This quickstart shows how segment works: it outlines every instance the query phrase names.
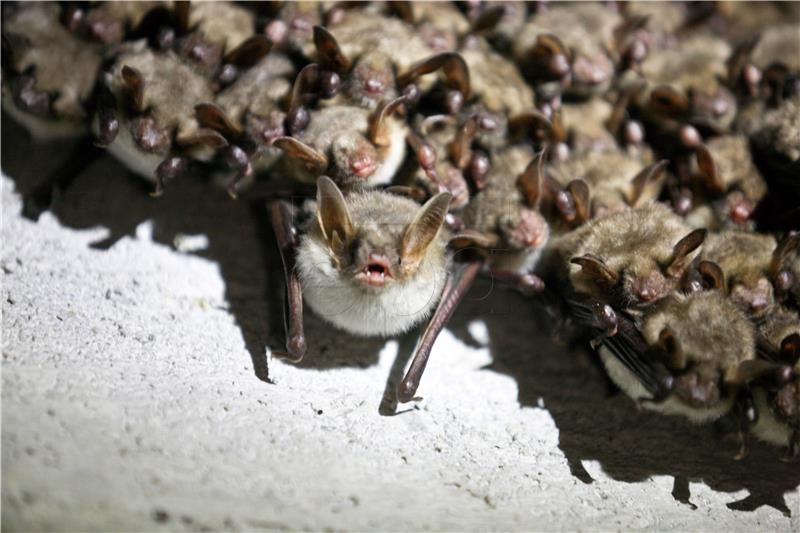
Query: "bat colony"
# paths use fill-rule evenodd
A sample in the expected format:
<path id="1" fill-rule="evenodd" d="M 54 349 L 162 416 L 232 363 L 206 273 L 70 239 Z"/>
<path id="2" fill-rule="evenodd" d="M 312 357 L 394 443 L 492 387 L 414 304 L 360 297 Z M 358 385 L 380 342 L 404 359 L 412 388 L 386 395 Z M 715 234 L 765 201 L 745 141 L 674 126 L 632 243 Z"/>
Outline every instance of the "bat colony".
<path id="1" fill-rule="evenodd" d="M 412 362 L 396 393 L 403 403 L 413 399 L 437 336 L 477 276 L 488 275 L 530 296 L 544 291 L 557 296 L 564 323 L 580 326 L 617 386 L 643 408 L 704 423 L 732 420 L 745 455 L 748 435 L 781 447 L 789 459 L 800 455 L 800 15 L 797 3 L 530 3 L 472 2 L 371 2 L 234 3 L 214 2 L 3 3 L 2 109 L 38 142 L 81 139 L 79 152 L 70 159 L 87 162 L 107 151 L 134 173 L 153 182 L 153 196 L 168 194 L 173 179 L 207 179 L 210 193 L 267 201 L 286 275 L 286 347 L 273 353 L 298 361 L 306 355 L 303 306 L 338 328 L 355 335 L 390 336 L 424 325 Z M 33 218 L 49 207 L 53 189 L 67 187 L 76 165 L 67 165 L 25 198 L 25 213 Z"/>

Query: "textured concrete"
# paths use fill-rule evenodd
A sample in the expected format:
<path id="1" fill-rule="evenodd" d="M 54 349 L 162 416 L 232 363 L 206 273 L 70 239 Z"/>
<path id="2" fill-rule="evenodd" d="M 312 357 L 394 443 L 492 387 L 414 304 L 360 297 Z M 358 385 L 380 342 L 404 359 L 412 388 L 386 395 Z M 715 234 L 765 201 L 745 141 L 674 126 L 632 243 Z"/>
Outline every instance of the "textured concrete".
<path id="1" fill-rule="evenodd" d="M 3 171 L 14 178 L 2 180 L 3 363 L 2 370 L 2 525 L 4 530 L 301 529 L 618 530 L 800 530 L 800 467 L 779 462 L 775 451 L 757 444 L 743 463 L 730 460 L 736 445 L 681 421 L 638 413 L 630 400 L 608 394 L 606 381 L 588 356 L 532 333 L 539 306 L 481 283 L 436 346 L 419 394 L 424 398 L 394 416 L 391 392 L 413 346 L 414 336 L 384 342 L 354 340 L 307 316 L 310 344 L 308 360 L 298 367 L 264 357 L 266 346 L 280 338 L 279 276 L 264 213 L 188 179 L 174 185 L 162 201 L 154 201 L 110 159 L 99 160 L 36 224 L 21 217 L 18 190 L 28 190 L 57 159 L 44 147 L 33 147 L 7 123 L 3 125 Z"/>

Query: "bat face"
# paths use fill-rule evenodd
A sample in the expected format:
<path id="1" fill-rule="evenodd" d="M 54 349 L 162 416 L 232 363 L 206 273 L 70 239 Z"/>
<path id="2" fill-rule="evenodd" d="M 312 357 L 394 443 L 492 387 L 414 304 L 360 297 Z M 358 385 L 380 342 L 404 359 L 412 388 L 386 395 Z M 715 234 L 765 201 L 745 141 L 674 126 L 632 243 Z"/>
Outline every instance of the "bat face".
<path id="1" fill-rule="evenodd" d="M 701 230 L 693 230 L 663 204 L 655 204 L 633 209 L 628 209 L 589 221 L 575 232 L 570 271 L 570 279 L 573 287 L 577 292 L 594 296 L 604 301 L 617 301 L 623 308 L 647 306 L 666 296 L 676 288 L 703 240 L 705 233 Z"/>
<path id="2" fill-rule="evenodd" d="M 390 116 L 391 112 L 383 113 L 384 107 L 371 111 L 359 107 L 342 105 L 325 107 L 312 111 L 308 126 L 287 141 L 279 139 L 274 144 L 285 151 L 285 167 L 292 176 L 301 181 L 312 182 L 321 174 L 327 173 L 338 183 L 345 187 L 365 184 L 371 186 L 387 183 L 391 180 L 402 162 L 405 152 L 405 141 L 406 127 L 404 123 Z"/>
<path id="3" fill-rule="evenodd" d="M 504 151 L 493 154 L 491 168 L 485 181 L 486 187 L 476 194 L 462 212 L 463 220 L 467 228 L 485 236 L 488 240 L 496 243 L 493 247 L 506 253 L 494 259 L 505 269 L 520 272 L 527 272 L 534 268 L 543 248 L 549 239 L 551 229 L 539 210 L 540 195 L 542 190 L 542 164 L 543 154 L 536 154 L 528 147 L 510 147 Z"/>
<path id="4" fill-rule="evenodd" d="M 731 300 L 749 315 L 755 317 L 763 317 L 771 310 L 775 302 L 774 291 L 770 277 L 770 271 L 773 257 L 777 244 L 773 236 L 739 231 L 724 231 L 709 236 L 701 255 L 703 259 L 719 265 L 725 277 L 723 284 L 729 292 Z"/>
<path id="5" fill-rule="evenodd" d="M 85 106 L 89 99 L 99 74 L 102 57 L 98 47 L 69 32 L 60 22 L 61 9 L 57 4 L 43 3 L 21 5 L 9 10 L 3 21 L 4 53 L 3 94 L 3 107 L 31 131 L 34 136 L 40 139 L 74 137 L 86 131 L 81 121 L 88 115 Z"/>
<path id="6" fill-rule="evenodd" d="M 470 44 L 461 50 L 461 54 L 469 68 L 472 94 L 478 97 L 482 103 L 489 112 L 507 115 L 515 115 L 531 110 L 535 108 L 533 91 L 522 77 L 515 64 L 511 62 L 501 55 L 492 51 L 485 41 L 474 37 Z"/>
<path id="7" fill-rule="evenodd" d="M 572 154 L 564 162 L 555 162 L 549 167 L 550 174 L 562 187 L 567 187 L 572 180 L 581 179 L 588 185 L 590 200 L 590 212 L 592 217 L 600 217 L 634 207 L 647 205 L 657 199 L 663 186 L 666 164 L 646 165 L 651 154 L 644 151 L 629 150 L 624 151 L 613 146 L 605 150 L 582 150 Z"/>
<path id="8" fill-rule="evenodd" d="M 528 72 L 546 73 L 543 79 L 556 80 L 565 80 L 567 75 L 571 74 L 571 82 L 566 89 L 566 93 L 584 97 L 607 87 L 614 71 L 614 65 L 607 51 L 613 49 L 613 31 L 622 21 L 619 14 L 600 5 L 584 4 L 568 4 L 535 14 L 530 19 L 513 45 L 513 53 L 516 60 Z"/>
<path id="9" fill-rule="evenodd" d="M 643 76 L 649 86 L 641 95 L 639 105 L 652 122 L 664 129 L 678 130 L 674 123 L 690 123 L 696 126 L 719 132 L 729 128 L 736 113 L 736 102 L 733 94 L 719 82 L 727 77 L 726 61 L 732 52 L 729 45 L 723 40 L 707 36 L 698 36 L 684 39 L 676 46 L 651 52 L 641 66 Z"/>
<path id="10" fill-rule="evenodd" d="M 376 191 L 353 193 L 344 198 L 330 179 L 322 177 L 319 182 L 316 212 L 298 248 L 298 266 L 304 296 L 309 306 L 324 319 L 349 332 L 364 335 L 388 335 L 405 331 L 428 316 L 441 294 L 447 274 L 448 262 L 445 237 L 440 233 L 451 196 L 445 192 L 435 196 L 421 207 L 411 200 Z"/>
<path id="11" fill-rule="evenodd" d="M 393 17 L 384 17 L 376 13 L 368 16 L 360 12 L 348 11 L 343 13 L 338 21 L 328 29 L 315 25 L 313 39 L 314 51 L 307 47 L 306 53 L 308 57 L 315 57 L 327 77 L 335 76 L 337 87 L 331 89 L 327 97 L 340 92 L 342 97 L 335 103 L 341 103 L 375 109 L 381 101 L 393 99 L 398 96 L 398 85 L 396 75 L 403 73 L 422 60 L 430 56 L 432 52 L 410 25 Z"/>
<path id="12" fill-rule="evenodd" d="M 213 100 L 214 95 L 209 82 L 171 52 L 161 53 L 149 49 L 143 40 L 131 44 L 120 54 L 106 76 L 105 84 L 111 101 L 107 108 L 101 106 L 94 123 L 100 143 L 108 147 L 109 151 L 134 171 L 152 180 L 156 169 L 165 157 L 177 151 L 198 159 L 209 159 L 213 154 L 215 148 L 226 142 L 214 131 L 204 136 L 195 117 L 195 105 Z"/>
<path id="13" fill-rule="evenodd" d="M 321 10 L 321 2 L 313 1 L 306 1 L 302 2 L 284 2 L 279 13 L 268 21 L 264 28 L 264 32 L 270 41 L 276 46 L 289 51 L 300 51 L 312 41 L 313 27 L 322 23 Z"/>
<path id="14" fill-rule="evenodd" d="M 753 162 L 748 139 L 741 135 L 727 135 L 713 138 L 705 145 L 697 148 L 697 158 L 693 168 L 695 198 L 701 199 L 700 204 L 708 203 L 710 208 L 705 208 L 712 216 L 696 222 L 710 229 L 752 229 L 754 225 L 751 217 L 757 206 L 767 193 L 767 184 Z"/>
<path id="15" fill-rule="evenodd" d="M 740 364 L 755 358 L 755 333 L 749 320 L 733 305 L 716 291 L 703 291 L 684 297 L 672 297 L 665 300 L 644 316 L 641 329 L 646 342 L 653 350 L 653 356 L 661 361 L 674 376 L 674 395 L 688 407 L 702 410 L 733 401 L 726 388 L 733 379 Z M 697 327 L 697 323 L 704 323 L 704 328 Z"/>

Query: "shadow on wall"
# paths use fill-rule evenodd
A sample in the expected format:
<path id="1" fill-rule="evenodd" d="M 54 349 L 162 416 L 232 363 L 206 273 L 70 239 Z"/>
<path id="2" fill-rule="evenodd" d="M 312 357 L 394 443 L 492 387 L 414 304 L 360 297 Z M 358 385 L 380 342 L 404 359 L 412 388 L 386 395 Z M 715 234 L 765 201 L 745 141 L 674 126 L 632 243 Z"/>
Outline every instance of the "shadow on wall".
<path id="1" fill-rule="evenodd" d="M 508 292 L 494 291 L 493 296 L 484 302 L 468 298 L 449 327 L 457 336 L 468 336 L 467 326 L 472 320 L 483 319 L 490 334 L 490 350 L 494 360 L 488 369 L 512 376 L 518 383 L 520 405 L 530 407 L 543 406 L 551 414 L 559 431 L 559 446 L 567 458 L 573 476 L 587 484 L 594 481 L 583 465 L 584 460 L 598 461 L 606 475 L 617 481 L 640 482 L 655 476 L 670 476 L 674 478 L 672 494 L 675 499 L 692 507 L 689 481 L 701 481 L 715 491 L 735 492 L 745 489 L 750 495 L 727 505 L 730 509 L 752 511 L 764 505 L 773 507 L 788 516 L 792 513 L 783 496 L 800 486 L 800 468 L 779 461 L 780 450 L 751 440 L 750 452 L 747 458 L 737 462 L 732 459 L 739 446 L 732 440 L 720 439 L 710 426 L 693 426 L 682 419 L 637 411 L 635 404 L 623 394 L 610 394 L 612 386 L 594 355 L 585 349 L 551 338 L 552 327 L 541 327 L 549 313 L 544 306 Z M 509 314 L 518 315 L 527 305 L 531 316 L 539 317 L 540 328 L 529 349 L 521 350 L 516 338 L 532 336 L 530 324 L 517 320 L 509 320 Z"/>
<path id="2" fill-rule="evenodd" d="M 208 238 L 208 247 L 192 253 L 218 263 L 225 286 L 225 297 L 228 307 L 240 330 L 258 378 L 269 383 L 267 347 L 283 349 L 284 343 L 283 316 L 283 273 L 265 203 L 230 199 L 223 188 L 212 185 L 201 179 L 182 178 L 169 183 L 163 198 L 151 199 L 152 185 L 129 172 L 111 156 L 104 155 L 76 177 L 72 183 L 54 197 L 52 211 L 62 225 L 76 229 L 102 227 L 108 229 L 108 236 L 90 245 L 99 250 L 110 248 L 123 237 L 135 235 L 137 226 L 146 221 L 152 221 L 154 242 L 175 248 L 176 236 L 202 234 Z M 33 143 L 25 131 L 4 114 L 2 125 L 2 164 L 4 173 L 13 178 L 17 192 L 26 198 L 64 162 L 77 144 L 46 145 Z M 365 367 L 377 364 L 379 352 L 387 342 L 383 339 L 353 339 L 306 311 L 305 318 L 309 356 L 298 367 L 321 369 L 345 366 Z M 406 350 L 408 357 L 413 349 L 413 345 Z"/>
<path id="3" fill-rule="evenodd" d="M 595 460 L 613 480 L 639 483 L 653 476 L 671 476 L 675 479 L 672 495 L 676 500 L 692 506 L 689 481 L 702 481 L 714 490 L 725 492 L 749 491 L 748 497 L 728 505 L 733 510 L 752 511 L 766 504 L 790 515 L 783 495 L 800 485 L 800 470 L 779 462 L 777 450 L 754 442 L 749 457 L 741 462 L 732 461 L 735 443 L 717 443 L 709 427 L 693 427 L 677 419 L 637 412 L 632 402 L 621 395 L 608 397 L 608 381 L 590 354 L 553 341 L 548 333 L 540 333 L 524 351 L 514 339 L 531 338 L 531 321 L 509 319 L 510 315 L 545 316 L 544 306 L 508 291 L 494 290 L 488 282 L 480 282 L 467 297 L 447 328 L 467 343 L 476 344 L 466 329 L 473 320 L 483 320 L 488 327 L 493 363 L 487 369 L 512 376 L 518 383 L 520 405 L 527 407 L 545 406 L 559 427 L 559 444 L 575 477 L 585 483 L 594 482 L 581 461 Z M 175 236 L 201 234 L 208 236 L 208 248 L 194 253 L 217 263 L 224 282 L 226 302 L 240 329 L 258 378 L 269 382 L 269 371 L 265 354 L 267 346 L 278 347 L 283 343 L 283 320 L 281 267 L 264 205 L 229 200 L 224 191 L 197 180 L 183 179 L 173 182 L 161 200 L 149 198 L 149 185 L 127 173 L 116 161 L 106 156 L 97 161 L 54 201 L 53 213 L 64 226 L 79 229 L 101 226 L 108 229 L 109 236 L 91 245 L 96 249 L 108 249 L 121 238 L 134 235 L 138 224 L 152 220 L 154 241 L 174 248 Z M 376 364 L 384 339 L 352 339 L 307 312 L 305 319 L 309 356 L 299 367 L 313 369 L 352 366 L 364 367 Z M 26 194 L 62 160 L 69 147 L 32 146 L 25 132 L 4 117 L 2 129 L 2 170 L 14 179 L 19 193 Z M 390 371 L 378 412 L 387 415 L 398 412 L 394 391 L 414 348 L 417 331 L 401 336 L 398 355 Z M 543 324 L 540 331 L 553 331 L 553 324 Z"/>

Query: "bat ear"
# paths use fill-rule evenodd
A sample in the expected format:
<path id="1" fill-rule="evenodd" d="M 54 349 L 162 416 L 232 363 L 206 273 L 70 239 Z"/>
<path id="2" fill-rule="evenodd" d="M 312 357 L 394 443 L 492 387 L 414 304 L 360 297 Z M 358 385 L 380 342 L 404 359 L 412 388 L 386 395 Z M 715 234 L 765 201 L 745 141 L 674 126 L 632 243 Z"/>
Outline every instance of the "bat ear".
<path id="1" fill-rule="evenodd" d="M 276 138 L 272 145 L 284 151 L 289 157 L 301 160 L 309 170 L 314 173 L 320 174 L 326 170 L 328 166 L 328 158 L 321 152 L 293 137 L 287 136 Z"/>
<path id="2" fill-rule="evenodd" d="M 578 265 L 581 267 L 583 273 L 593 280 L 596 285 L 604 289 L 612 288 L 618 281 L 619 275 L 608 267 L 602 259 L 592 254 L 585 254 L 587 255 L 571 258 L 570 263 Z"/>
<path id="3" fill-rule="evenodd" d="M 127 65 L 123 65 L 121 72 L 122 78 L 126 86 L 134 107 L 138 111 L 143 111 L 144 97 L 145 81 L 143 75 L 136 69 Z"/>
<path id="4" fill-rule="evenodd" d="M 800 232 L 792 231 L 787 234 L 778 244 L 773 252 L 770 267 L 770 273 L 773 280 L 775 280 L 786 265 L 794 256 L 800 246 Z"/>
<path id="5" fill-rule="evenodd" d="M 436 237 L 444 222 L 453 196 L 447 192 L 442 192 L 434 196 L 423 205 L 405 231 L 401 245 L 401 267 L 406 272 L 414 270 L 423 259 L 429 246 Z"/>
<path id="6" fill-rule="evenodd" d="M 243 133 L 241 126 L 235 123 L 221 107 L 213 103 L 200 103 L 195 106 L 195 117 L 202 127 L 218 131 L 224 135 L 230 137 L 238 137 Z"/>
<path id="7" fill-rule="evenodd" d="M 486 31 L 493 30 L 502 19 L 505 13 L 505 9 L 503 5 L 498 5 L 485 10 L 472 24 L 470 31 L 473 34 L 477 34 Z"/>
<path id="8" fill-rule="evenodd" d="M 725 286 L 725 281 L 724 274 L 720 266 L 715 262 L 703 260 L 699 263 L 697 268 L 702 278 L 703 286 L 705 289 L 724 290 Z"/>
<path id="9" fill-rule="evenodd" d="M 517 185 L 525 198 L 527 204 L 531 207 L 538 208 L 543 195 L 544 185 L 544 166 L 545 150 L 543 150 L 535 156 L 527 166 L 523 173 L 518 176 Z"/>
<path id="10" fill-rule="evenodd" d="M 389 117 L 393 115 L 406 100 L 406 96 L 401 96 L 391 100 L 381 102 L 374 112 L 369 116 L 368 133 L 369 140 L 376 146 L 388 146 L 391 141 L 386 121 Z"/>
<path id="11" fill-rule="evenodd" d="M 326 176 L 321 176 L 317 181 L 317 201 L 318 207 L 317 216 L 321 230 L 329 248 L 337 255 L 344 251 L 344 247 L 355 237 L 355 229 L 343 195 L 334 182 Z"/>
<path id="12" fill-rule="evenodd" d="M 477 122 L 475 117 L 471 117 L 462 124 L 458 128 L 453 140 L 449 143 L 448 148 L 449 156 L 453 164 L 457 167 L 461 169 L 465 168 L 469 161 L 471 154 L 470 146 L 477 132 Z"/>
<path id="13" fill-rule="evenodd" d="M 671 277 L 676 278 L 680 277 L 684 272 L 690 260 L 690 254 L 702 245 L 706 236 L 707 231 L 704 229 L 696 229 L 691 232 L 681 239 L 676 244 L 673 249 L 673 255 L 665 269 L 666 274 Z"/>
<path id="14" fill-rule="evenodd" d="M 629 204 L 633 206 L 637 203 L 645 189 L 647 184 L 660 178 L 663 174 L 669 162 L 666 159 L 650 165 L 642 169 L 631 181 L 633 189 Z"/>
<path id="15" fill-rule="evenodd" d="M 660 331 L 657 344 L 665 358 L 665 363 L 673 370 L 681 370 L 685 368 L 687 364 L 687 360 L 672 329 L 667 326 Z"/>
<path id="16" fill-rule="evenodd" d="M 248 68 L 253 66 L 261 60 L 270 50 L 272 44 L 266 36 L 262 35 L 256 35 L 247 39 L 238 46 L 226 54 L 224 62 L 235 65 L 239 67 Z"/>
<path id="17" fill-rule="evenodd" d="M 397 83 L 401 88 L 411 83 L 421 76 L 434 72 L 441 69 L 445 76 L 446 84 L 450 89 L 458 90 L 466 101 L 470 95 L 470 78 L 469 69 L 466 62 L 460 54 L 453 52 L 445 52 L 430 57 L 417 63 L 408 70 L 397 77 Z"/>
<path id="18" fill-rule="evenodd" d="M 351 62 L 344 54 L 334 36 L 325 28 L 321 26 L 314 26 L 313 31 L 313 37 L 315 46 L 320 57 L 321 62 L 327 67 L 337 72 L 345 72 L 350 70 Z"/>
<path id="19" fill-rule="evenodd" d="M 708 188 L 717 193 L 721 193 L 725 191 L 725 186 L 719 175 L 717 166 L 710 151 L 706 146 L 701 144 L 696 148 L 696 159 L 702 176 Z"/>

